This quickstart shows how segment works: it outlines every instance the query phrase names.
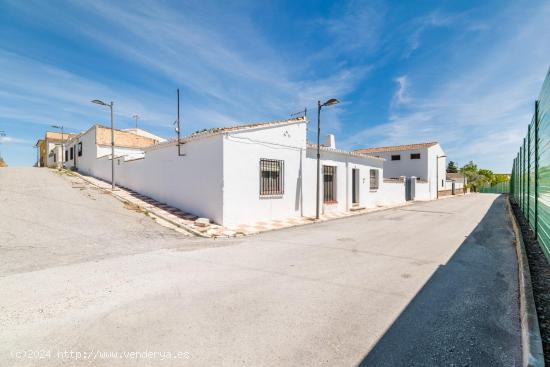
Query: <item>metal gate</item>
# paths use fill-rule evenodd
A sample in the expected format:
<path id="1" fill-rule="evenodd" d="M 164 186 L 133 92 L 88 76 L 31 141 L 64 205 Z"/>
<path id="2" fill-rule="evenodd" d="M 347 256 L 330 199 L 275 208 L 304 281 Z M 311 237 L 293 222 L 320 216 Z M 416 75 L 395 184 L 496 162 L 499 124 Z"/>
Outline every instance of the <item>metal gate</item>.
<path id="1" fill-rule="evenodd" d="M 405 189 L 406 201 L 410 201 L 414 199 L 414 186 L 416 179 L 416 178 L 411 177 L 407 177 L 405 180 Z"/>

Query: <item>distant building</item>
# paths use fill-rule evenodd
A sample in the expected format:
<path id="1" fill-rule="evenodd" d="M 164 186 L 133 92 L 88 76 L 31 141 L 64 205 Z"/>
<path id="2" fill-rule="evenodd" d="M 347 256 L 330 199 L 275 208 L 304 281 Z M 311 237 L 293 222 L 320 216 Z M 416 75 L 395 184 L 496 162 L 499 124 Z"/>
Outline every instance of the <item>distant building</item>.
<path id="1" fill-rule="evenodd" d="M 64 167 L 76 170 L 89 174 L 94 175 L 93 169 L 98 158 L 107 157 L 111 158 L 111 129 L 100 125 L 94 125 L 89 129 L 82 133 L 74 135 L 65 143 L 64 158 Z M 136 158 L 144 157 L 143 149 L 166 140 L 138 128 L 140 135 L 129 131 L 114 129 L 115 157 L 122 156 Z"/>
<path id="2" fill-rule="evenodd" d="M 446 171 L 447 163 L 445 153 L 438 142 L 428 142 L 415 144 L 392 146 L 368 148 L 355 150 L 355 152 L 371 155 L 385 159 L 384 166 L 384 178 L 415 177 L 420 181 L 427 182 L 428 196 L 423 198 L 429 200 L 437 198 L 438 194 L 437 191 L 446 191 L 450 190 L 446 182 Z"/>
<path id="3" fill-rule="evenodd" d="M 57 168 L 61 166 L 62 145 L 66 143 L 71 138 L 77 134 L 74 134 L 46 131 L 44 139 L 39 139 L 35 145 L 38 149 L 37 166 L 40 167 L 46 167 Z"/>

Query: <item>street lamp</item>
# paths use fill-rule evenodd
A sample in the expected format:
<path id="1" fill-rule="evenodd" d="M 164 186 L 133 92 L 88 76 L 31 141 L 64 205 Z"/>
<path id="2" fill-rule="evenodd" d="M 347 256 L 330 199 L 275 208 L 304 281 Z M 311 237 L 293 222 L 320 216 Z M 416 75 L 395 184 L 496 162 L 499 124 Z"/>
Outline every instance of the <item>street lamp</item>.
<path id="1" fill-rule="evenodd" d="M 5 137 L 6 135 L 5 131 L 1 130 L 0 131 L 0 138 Z M 2 158 L 1 151 L 0 152 L 0 159 Z M 2 139 L 0 139 L 0 144 L 2 141 Z"/>
<path id="2" fill-rule="evenodd" d="M 320 130 L 320 118 L 321 108 L 331 106 L 341 102 L 337 99 L 332 98 L 328 100 L 322 104 L 318 100 L 318 118 L 317 141 L 317 174 L 316 197 L 316 219 L 319 219 L 320 203 Z"/>
<path id="3" fill-rule="evenodd" d="M 100 105 L 105 106 L 110 108 L 111 124 L 111 156 L 112 165 L 111 163 L 112 173 L 112 177 L 111 181 L 112 185 L 112 190 L 115 190 L 115 174 L 114 161 L 115 157 L 114 150 L 114 123 L 113 110 L 114 102 L 111 101 L 110 104 L 108 104 L 100 100 L 93 100 L 90 102 Z"/>
<path id="4" fill-rule="evenodd" d="M 61 168 L 63 168 L 64 154 L 64 129 L 63 125 L 51 125 L 52 128 L 59 129 L 61 130 L 61 162 Z"/>
<path id="5" fill-rule="evenodd" d="M 442 156 L 436 156 L 436 199 L 440 198 L 439 197 L 439 168 L 438 170 L 439 164 L 439 159 L 441 158 L 445 158 L 448 156 L 444 155 L 440 155 Z"/>

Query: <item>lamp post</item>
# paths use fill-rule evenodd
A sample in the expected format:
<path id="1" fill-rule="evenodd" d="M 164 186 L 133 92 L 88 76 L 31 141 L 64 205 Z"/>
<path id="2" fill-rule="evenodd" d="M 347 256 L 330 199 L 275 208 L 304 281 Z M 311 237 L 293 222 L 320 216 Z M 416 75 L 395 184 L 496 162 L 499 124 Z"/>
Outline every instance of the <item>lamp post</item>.
<path id="1" fill-rule="evenodd" d="M 5 131 L 1 130 L 0 131 L 0 138 L 2 138 L 6 136 L 6 135 Z M 0 152 L 0 159 L 2 158 L 1 151 Z M 2 139 L 0 139 L 0 144 L 2 141 Z"/>
<path id="2" fill-rule="evenodd" d="M 331 106 L 339 103 L 341 101 L 333 98 L 328 100 L 322 104 L 318 100 L 318 115 L 317 138 L 317 170 L 316 193 L 316 219 L 319 219 L 320 211 L 320 130 L 320 118 L 321 108 L 327 106 Z"/>
<path id="3" fill-rule="evenodd" d="M 64 158 L 64 153 L 65 155 L 64 148 L 64 129 L 63 125 L 51 125 L 52 128 L 59 129 L 61 130 L 61 168 L 63 168 Z"/>
<path id="4" fill-rule="evenodd" d="M 445 158 L 448 156 L 444 155 L 440 155 L 442 156 L 436 156 L 436 199 L 440 198 L 439 197 L 439 168 L 438 170 L 439 164 L 439 159 L 441 158 Z"/>
<path id="5" fill-rule="evenodd" d="M 112 173 L 112 177 L 111 181 L 112 185 L 112 190 L 115 190 L 115 169 L 114 160 L 115 156 L 114 151 L 114 123 L 113 110 L 114 102 L 112 101 L 108 104 L 100 100 L 93 100 L 90 102 L 100 105 L 105 106 L 110 108 L 111 124 L 111 157 L 112 165 L 111 163 Z"/>

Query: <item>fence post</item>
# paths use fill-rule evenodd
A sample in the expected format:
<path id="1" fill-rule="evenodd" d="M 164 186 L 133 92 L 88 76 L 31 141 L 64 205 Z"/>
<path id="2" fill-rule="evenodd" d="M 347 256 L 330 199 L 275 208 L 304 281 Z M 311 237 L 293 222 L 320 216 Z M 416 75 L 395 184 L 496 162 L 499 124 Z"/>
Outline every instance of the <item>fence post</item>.
<path id="1" fill-rule="evenodd" d="M 531 166 L 531 124 L 528 125 L 527 142 L 527 169 L 526 174 L 527 172 L 527 208 L 526 213 L 527 223 L 531 224 L 530 221 L 530 200 L 531 186 L 530 188 L 531 180 L 530 172 Z"/>
<path id="2" fill-rule="evenodd" d="M 535 102 L 535 163 L 535 173 L 534 177 L 535 181 L 535 206 L 534 210 L 535 214 L 535 221 L 534 226 L 535 236 L 538 240 L 538 214 L 539 182 L 539 135 L 538 137 L 539 131 L 539 102 L 537 99 Z"/>
<path id="3" fill-rule="evenodd" d="M 522 188 L 523 186 L 522 195 L 522 211 L 524 216 L 526 215 L 525 211 L 526 205 L 525 206 L 526 200 L 526 193 L 527 191 L 525 186 L 526 186 L 527 177 L 526 176 L 526 159 L 527 155 L 526 152 L 526 138 L 524 138 L 523 141 L 523 149 L 522 158 L 523 162 L 522 167 Z"/>

